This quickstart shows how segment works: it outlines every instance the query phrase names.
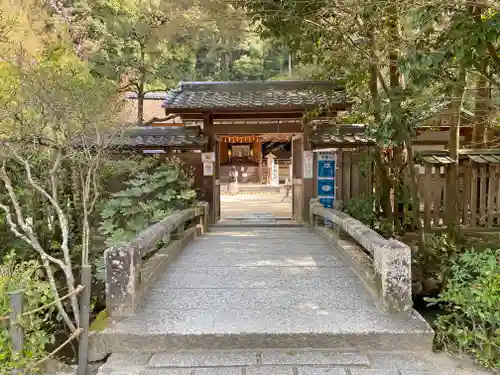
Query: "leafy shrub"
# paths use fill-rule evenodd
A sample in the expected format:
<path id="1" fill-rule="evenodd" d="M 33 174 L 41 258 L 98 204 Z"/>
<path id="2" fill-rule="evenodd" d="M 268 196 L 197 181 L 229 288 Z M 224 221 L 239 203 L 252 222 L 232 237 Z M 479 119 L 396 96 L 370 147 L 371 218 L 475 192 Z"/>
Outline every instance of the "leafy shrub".
<path id="1" fill-rule="evenodd" d="M 10 374 L 12 370 L 32 365 L 43 357 L 45 353 L 46 346 L 54 343 L 54 336 L 51 332 L 49 324 L 55 308 L 49 308 L 37 313 L 24 317 L 18 322 L 24 329 L 24 347 L 22 353 L 14 353 L 12 346 L 8 321 L 0 321 L 0 374 Z M 53 301 L 53 295 L 49 283 L 42 279 L 40 265 L 35 261 L 16 262 L 14 252 L 4 257 L 4 261 L 0 268 L 0 316 L 6 316 L 10 313 L 9 298 L 9 292 L 21 289 L 24 291 L 24 311 L 30 311 Z"/>
<path id="2" fill-rule="evenodd" d="M 478 251 L 473 249 L 465 252 L 452 261 L 445 286 L 438 298 L 427 300 L 442 305 L 446 313 L 439 316 L 436 322 L 436 344 L 448 350 L 463 353 L 470 353 L 481 363 L 489 367 L 500 368 L 500 249 L 493 250 L 489 249 Z"/>
<path id="3" fill-rule="evenodd" d="M 418 282 L 421 286 L 419 295 L 434 296 L 440 292 L 448 272 L 450 263 L 462 250 L 454 244 L 446 234 L 425 234 L 425 247 L 423 251 L 419 251 L 413 256 L 412 263 L 412 270 L 414 282 Z"/>
<path id="4" fill-rule="evenodd" d="M 349 215 L 367 225 L 373 227 L 376 217 L 374 209 L 374 197 L 371 195 L 362 195 L 362 196 L 351 198 L 347 203 L 346 211 Z"/>
<path id="5" fill-rule="evenodd" d="M 113 246 L 133 239 L 140 231 L 164 218 L 173 212 L 191 206 L 196 196 L 196 192 L 191 188 L 193 183 L 193 173 L 177 158 L 171 158 L 159 167 L 150 172 L 141 172 L 134 178 L 125 183 L 125 189 L 111 195 L 111 199 L 107 201 L 101 213 L 101 220 L 100 232 L 108 236 L 106 242 L 107 246 Z"/>

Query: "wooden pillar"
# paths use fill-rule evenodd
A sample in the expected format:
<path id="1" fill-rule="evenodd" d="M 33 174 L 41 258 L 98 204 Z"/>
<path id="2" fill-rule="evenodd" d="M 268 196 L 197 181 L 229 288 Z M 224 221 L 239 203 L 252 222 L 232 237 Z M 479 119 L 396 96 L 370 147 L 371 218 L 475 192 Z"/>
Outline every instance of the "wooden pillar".
<path id="1" fill-rule="evenodd" d="M 258 164 L 258 169 L 257 173 L 258 183 L 260 184 L 262 181 L 263 172 L 262 169 L 263 160 L 262 155 L 262 141 L 260 138 L 258 142 L 257 140 L 257 146 L 258 146 L 256 150 L 257 152 L 256 157 Z"/>
<path id="2" fill-rule="evenodd" d="M 214 134 L 215 142 L 215 154 L 214 177 L 214 199 L 213 197 L 214 205 L 214 224 L 220 220 L 220 209 L 221 211 L 220 202 L 220 161 L 221 157 L 220 152 L 220 142 L 218 136 Z"/>
<path id="3" fill-rule="evenodd" d="M 309 222 L 309 213 L 310 201 L 314 196 L 314 185 L 315 177 L 314 172 L 312 178 L 305 178 L 303 170 L 302 172 L 303 180 L 303 193 L 302 208 L 301 212 L 302 216 L 302 220 L 305 222 Z M 309 139 L 310 138 L 311 128 L 309 127 L 305 127 L 302 140 L 302 169 L 304 166 L 304 151 L 312 151 L 312 145 Z M 313 158 L 313 172 L 314 170 L 314 160 Z"/>
<path id="4" fill-rule="evenodd" d="M 302 161 L 303 157 L 302 155 L 303 151 L 302 142 L 302 135 L 298 135 L 293 138 L 292 143 L 292 173 L 293 177 L 292 181 L 293 185 L 292 190 L 292 215 L 295 220 L 300 221 L 302 220 L 302 213 L 301 211 L 303 206 L 302 202 L 303 198 L 302 189 L 303 191 L 302 180 Z"/>
<path id="5" fill-rule="evenodd" d="M 228 152 L 228 143 L 225 141 L 220 141 L 220 162 L 221 164 L 225 164 L 228 163 L 229 159 Z"/>
<path id="6" fill-rule="evenodd" d="M 204 176 L 204 192 L 203 196 L 205 201 L 209 204 L 209 213 L 208 218 L 209 224 L 213 224 L 215 221 L 215 208 L 214 204 L 217 202 L 214 200 L 215 194 L 215 185 L 216 165 L 214 165 L 214 174 L 211 176 Z M 216 142 L 215 135 L 211 133 L 211 126 L 213 122 L 212 116 L 208 114 L 204 114 L 203 118 L 204 124 L 204 132 L 208 134 L 208 141 L 205 147 L 205 152 L 216 152 Z"/>

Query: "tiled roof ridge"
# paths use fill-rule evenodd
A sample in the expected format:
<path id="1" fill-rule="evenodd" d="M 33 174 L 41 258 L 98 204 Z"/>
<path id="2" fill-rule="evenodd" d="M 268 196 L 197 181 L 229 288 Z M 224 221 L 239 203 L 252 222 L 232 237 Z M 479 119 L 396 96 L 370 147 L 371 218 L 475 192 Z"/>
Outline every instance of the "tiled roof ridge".
<path id="1" fill-rule="evenodd" d="M 238 81 L 234 82 L 229 81 L 225 82 L 182 82 L 174 89 L 168 93 L 162 106 L 171 111 L 175 109 L 235 109 L 239 108 L 256 109 L 275 108 L 302 109 L 317 106 L 327 106 L 337 103 L 347 103 L 345 88 L 334 81 Z"/>
<path id="2" fill-rule="evenodd" d="M 290 91 L 313 90 L 341 91 L 345 90 L 345 86 L 340 84 L 339 81 L 311 81 L 288 80 L 286 81 L 218 81 L 210 82 L 188 81 L 181 81 L 177 87 L 171 91 L 182 92 L 217 91 L 218 92 L 250 92 L 267 91 L 271 90 L 276 91 Z"/>

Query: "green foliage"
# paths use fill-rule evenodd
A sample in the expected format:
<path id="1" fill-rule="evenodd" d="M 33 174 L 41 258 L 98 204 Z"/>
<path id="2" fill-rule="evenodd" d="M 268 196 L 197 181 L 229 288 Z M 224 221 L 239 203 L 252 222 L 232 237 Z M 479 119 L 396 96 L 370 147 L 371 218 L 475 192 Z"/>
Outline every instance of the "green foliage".
<path id="1" fill-rule="evenodd" d="M 159 221 L 175 211 L 189 207 L 196 197 L 196 192 L 192 189 L 193 179 L 192 170 L 188 169 L 179 158 L 172 158 L 150 172 L 142 172 L 125 183 L 126 189 L 113 194 L 111 198 L 106 203 L 101 213 L 101 220 L 100 232 L 108 236 L 106 243 L 109 247 L 132 239 L 142 230 L 154 223 Z"/>
<path id="2" fill-rule="evenodd" d="M 187 41 L 186 36 L 197 21 L 199 15 L 195 5 L 191 6 L 180 1 L 169 2 L 159 1 L 140 2 L 128 0 L 119 2 L 104 0 L 91 4 L 89 11 L 88 34 L 97 47 L 91 52 L 91 60 L 94 73 L 112 79 L 125 85 L 128 90 L 136 92 L 142 95 L 146 90 L 158 88 L 163 89 L 169 83 L 173 84 L 179 77 L 183 76 L 190 63 L 191 57 L 183 46 Z M 159 83 L 161 87 L 154 87 Z"/>
<path id="3" fill-rule="evenodd" d="M 362 196 L 351 198 L 347 203 L 346 211 L 349 215 L 367 225 L 373 227 L 377 217 L 376 217 L 374 209 L 374 195 L 362 195 Z"/>
<path id="4" fill-rule="evenodd" d="M 473 249 L 467 251 L 452 261 L 449 270 L 449 275 L 444 289 L 438 298 L 428 300 L 434 303 L 442 304 L 445 310 L 444 314 L 439 316 L 436 322 L 436 341 L 437 345 L 446 349 L 461 353 L 470 353 L 482 364 L 489 367 L 500 369 L 500 311 L 498 307 L 500 303 L 500 249 L 494 250 L 490 249 L 479 251 Z"/>
<path id="5" fill-rule="evenodd" d="M 413 264 L 412 270 L 414 274 L 414 280 L 419 280 L 422 284 L 421 295 L 435 295 L 440 292 L 448 271 L 450 262 L 460 253 L 461 249 L 454 244 L 446 234 L 425 234 L 425 245 L 424 249 L 420 249 L 414 256 L 412 260 Z"/>
<path id="6" fill-rule="evenodd" d="M 50 326 L 50 320 L 53 315 L 54 308 L 49 308 L 40 312 L 21 318 L 18 322 L 24 330 L 24 350 L 20 353 L 15 353 L 12 348 L 8 322 L 0 321 L 0 366 L 0 374 L 9 374 L 13 369 L 31 366 L 38 360 L 44 357 L 47 345 L 54 344 L 54 336 Z M 53 296 L 50 286 L 41 276 L 43 274 L 38 263 L 34 261 L 17 262 L 13 252 L 4 258 L 3 263 L 0 267 L 0 317 L 10 314 L 9 297 L 8 293 L 22 289 L 24 293 L 24 311 L 30 311 L 52 302 Z"/>

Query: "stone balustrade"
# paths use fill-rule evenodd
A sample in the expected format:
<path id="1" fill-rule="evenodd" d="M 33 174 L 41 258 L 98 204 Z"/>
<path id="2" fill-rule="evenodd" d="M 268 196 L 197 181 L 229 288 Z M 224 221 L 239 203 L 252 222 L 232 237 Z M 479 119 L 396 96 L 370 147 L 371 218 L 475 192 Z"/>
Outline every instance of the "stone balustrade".
<path id="1" fill-rule="evenodd" d="M 182 249 L 190 241 L 207 230 L 209 212 L 207 203 L 199 203 L 196 207 L 175 212 L 139 233 L 135 239 L 120 246 L 107 249 L 104 254 L 106 275 L 106 305 L 108 315 L 115 320 L 132 315 L 140 304 L 144 295 L 168 264 Z M 186 229 L 186 222 L 197 218 L 196 225 Z"/>
<path id="2" fill-rule="evenodd" d="M 344 251 L 350 264 L 377 296 L 380 307 L 389 312 L 397 312 L 408 311 L 412 309 L 411 266 L 411 248 L 403 243 L 394 239 L 386 239 L 362 223 L 343 212 L 332 209 L 324 208 L 317 199 L 312 199 L 310 207 L 310 225 L 315 232 L 326 234 L 330 239 L 332 245 Z M 326 230 L 322 228 L 325 219 L 331 221 L 334 230 Z M 353 241 L 347 242 L 340 239 L 341 232 L 347 234 Z M 367 271 L 362 259 L 366 256 L 372 269 Z M 357 244 L 364 249 L 364 254 L 360 251 L 356 252 Z"/>

